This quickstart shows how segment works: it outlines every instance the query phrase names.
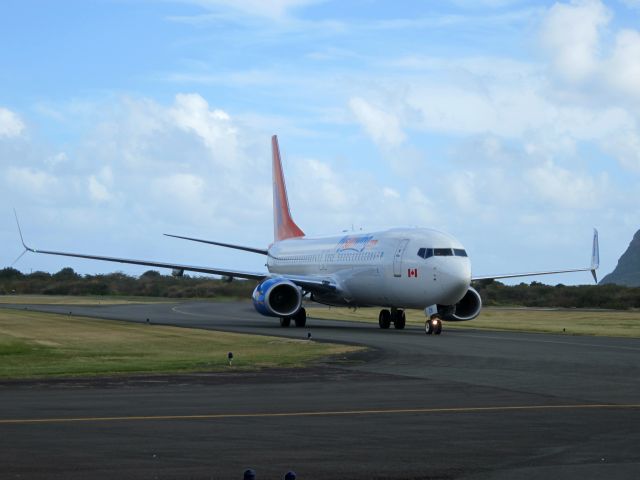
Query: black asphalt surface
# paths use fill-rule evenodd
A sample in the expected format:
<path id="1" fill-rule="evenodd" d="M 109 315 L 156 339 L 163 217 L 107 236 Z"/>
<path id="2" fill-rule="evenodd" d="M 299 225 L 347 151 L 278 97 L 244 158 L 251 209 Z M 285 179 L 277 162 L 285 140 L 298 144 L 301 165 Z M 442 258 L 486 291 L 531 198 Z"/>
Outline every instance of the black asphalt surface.
<path id="1" fill-rule="evenodd" d="M 442 336 L 425 336 L 421 329 L 381 330 L 374 325 L 309 319 L 309 329 L 280 328 L 275 320 L 259 316 L 247 303 L 201 303 L 86 307 L 45 306 L 28 308 L 104 318 L 172 325 L 304 338 L 310 330 L 315 341 L 334 341 L 363 344 L 371 347 L 371 352 L 348 359 L 335 359 L 308 369 L 242 374 L 232 373 L 102 380 L 10 383 L 0 384 L 0 478 L 162 478 L 241 478 L 245 467 L 255 468 L 259 479 L 279 479 L 288 469 L 296 470 L 299 479 L 438 479 L 459 478 L 534 479 L 543 478 L 584 479 L 640 479 L 640 340 L 446 329 Z"/>

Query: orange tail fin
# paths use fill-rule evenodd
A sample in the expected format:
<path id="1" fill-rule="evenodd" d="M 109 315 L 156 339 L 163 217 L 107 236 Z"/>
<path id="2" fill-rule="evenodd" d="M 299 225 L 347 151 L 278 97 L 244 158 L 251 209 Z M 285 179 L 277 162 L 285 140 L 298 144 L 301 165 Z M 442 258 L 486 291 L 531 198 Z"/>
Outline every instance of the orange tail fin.
<path id="1" fill-rule="evenodd" d="M 298 227 L 291 217 L 281 161 L 277 137 L 275 134 L 272 139 L 273 173 L 273 198 L 274 220 L 274 240 L 278 241 L 290 238 L 305 236 L 304 232 Z"/>

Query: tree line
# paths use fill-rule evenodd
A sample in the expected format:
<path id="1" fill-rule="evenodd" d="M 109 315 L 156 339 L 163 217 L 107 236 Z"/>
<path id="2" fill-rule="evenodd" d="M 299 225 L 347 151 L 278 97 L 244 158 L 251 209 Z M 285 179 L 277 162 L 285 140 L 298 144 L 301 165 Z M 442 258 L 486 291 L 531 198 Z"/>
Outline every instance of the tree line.
<path id="1" fill-rule="evenodd" d="M 26 275 L 13 268 L 0 269 L 0 294 L 88 295 L 165 297 L 170 298 L 218 298 L 222 297 L 249 298 L 256 285 L 255 281 L 226 281 L 210 277 L 185 275 L 181 276 L 163 275 L 152 269 L 137 277 L 118 272 L 98 275 L 80 275 L 71 268 L 65 268 L 54 274 L 38 271 Z"/>
<path id="2" fill-rule="evenodd" d="M 530 284 L 521 283 L 517 285 L 509 286 L 493 280 L 474 282 L 473 286 L 480 294 L 485 306 L 504 306 L 578 308 L 625 309 L 640 308 L 640 287 L 629 287 L 613 284 L 568 286 L 561 284 L 553 286 L 543 284 L 535 281 Z"/>
<path id="3" fill-rule="evenodd" d="M 64 268 L 55 274 L 39 271 L 27 274 L 13 268 L 5 268 L 0 271 L 0 294 L 92 295 L 162 297 L 171 298 L 220 298 L 227 297 L 248 299 L 256 285 L 255 281 L 236 280 L 232 282 L 205 276 L 181 276 L 163 275 L 158 271 L 150 270 L 137 277 L 118 272 L 101 275 L 80 275 L 71 268 Z M 553 286 L 535 282 L 510 286 L 497 281 L 475 281 L 473 285 L 482 297 L 485 306 L 505 306 L 620 309 L 640 308 L 640 288 L 620 286 L 616 284 L 568 286 L 561 284 Z"/>

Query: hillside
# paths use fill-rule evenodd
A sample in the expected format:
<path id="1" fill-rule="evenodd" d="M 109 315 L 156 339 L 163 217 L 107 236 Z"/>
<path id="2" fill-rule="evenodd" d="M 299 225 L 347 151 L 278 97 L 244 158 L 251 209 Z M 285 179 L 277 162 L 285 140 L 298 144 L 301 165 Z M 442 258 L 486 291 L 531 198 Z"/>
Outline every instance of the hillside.
<path id="1" fill-rule="evenodd" d="M 615 284 L 633 287 L 640 287 L 640 229 L 635 234 L 628 248 L 620 258 L 614 271 L 607 275 L 601 280 L 600 284 Z"/>

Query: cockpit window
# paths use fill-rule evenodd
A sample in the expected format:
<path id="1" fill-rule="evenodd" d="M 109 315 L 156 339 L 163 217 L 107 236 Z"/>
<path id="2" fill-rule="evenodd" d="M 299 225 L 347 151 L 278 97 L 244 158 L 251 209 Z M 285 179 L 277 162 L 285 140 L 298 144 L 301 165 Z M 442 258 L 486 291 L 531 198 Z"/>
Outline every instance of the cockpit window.
<path id="1" fill-rule="evenodd" d="M 467 252 L 463 249 L 439 248 L 429 248 L 423 247 L 418 250 L 417 255 L 422 258 L 426 259 L 435 256 L 452 256 L 467 257 Z"/>

